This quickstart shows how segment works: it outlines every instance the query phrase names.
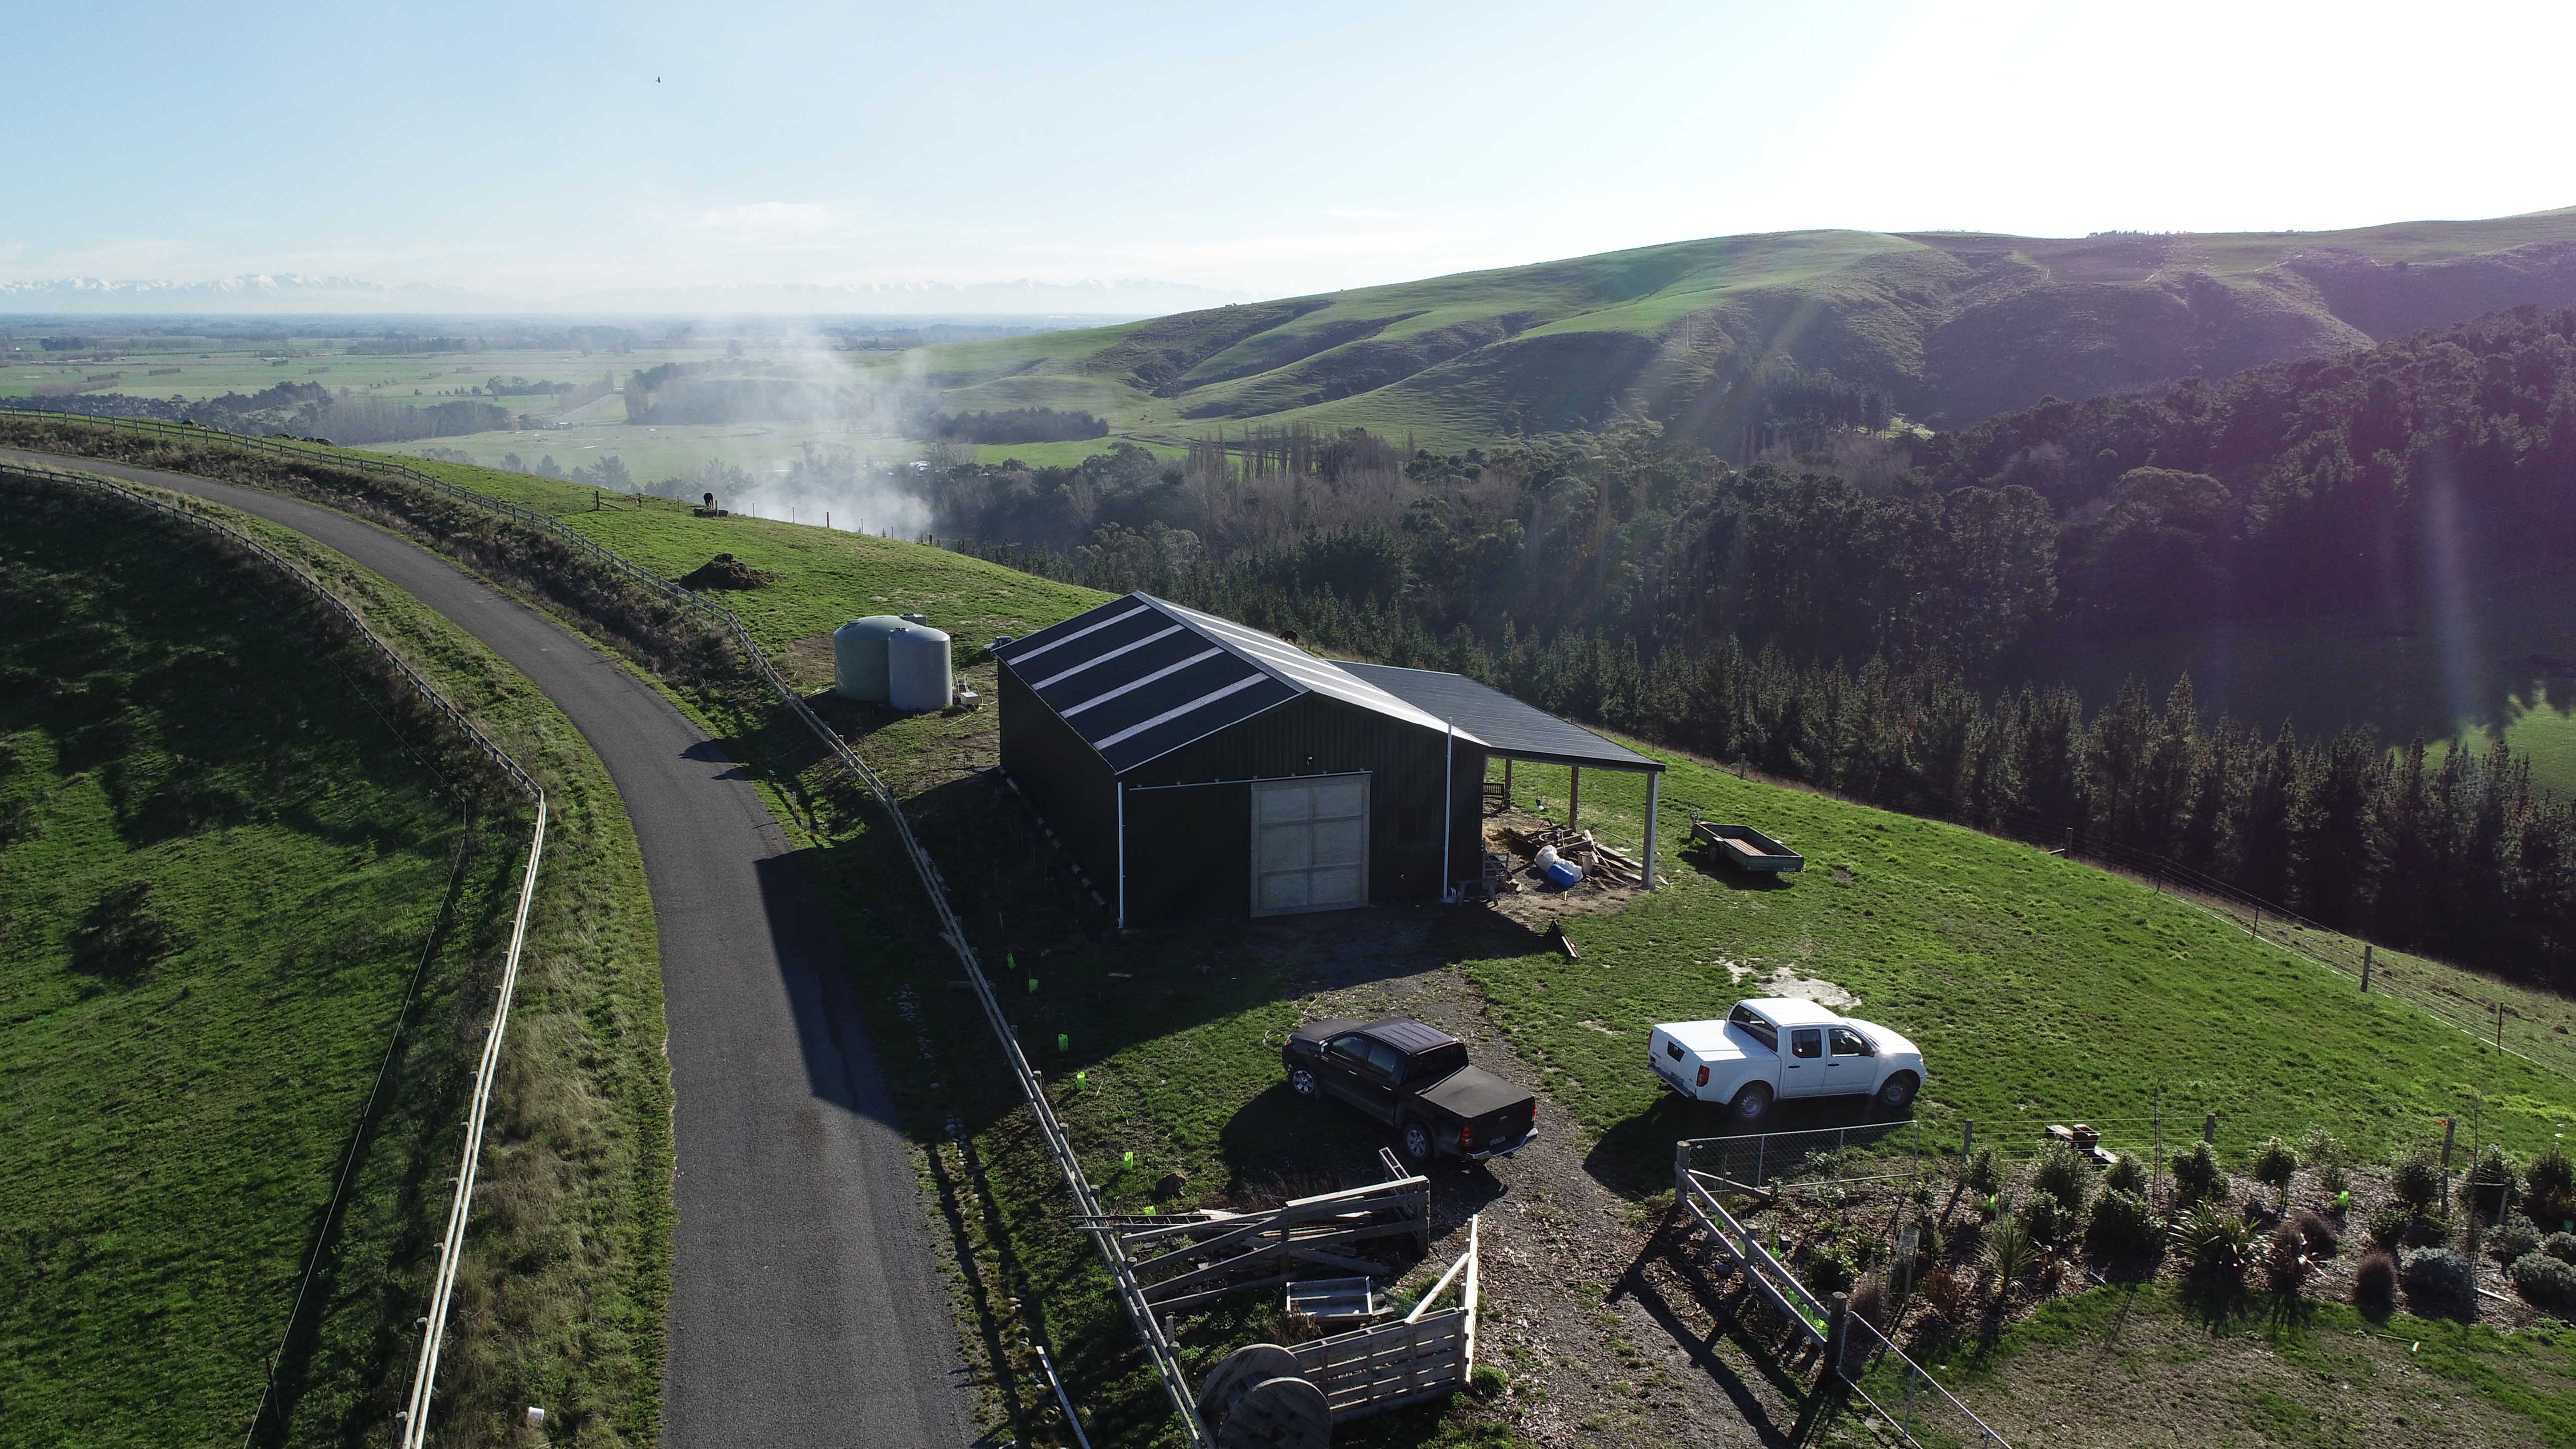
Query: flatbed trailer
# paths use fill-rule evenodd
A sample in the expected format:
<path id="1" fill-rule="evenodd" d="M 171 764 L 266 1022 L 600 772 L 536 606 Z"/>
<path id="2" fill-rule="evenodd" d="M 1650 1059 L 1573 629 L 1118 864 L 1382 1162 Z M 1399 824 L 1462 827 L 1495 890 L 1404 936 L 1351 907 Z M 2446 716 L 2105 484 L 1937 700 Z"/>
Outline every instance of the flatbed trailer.
<path id="1" fill-rule="evenodd" d="M 1719 859 L 1733 868 L 1750 873 L 1787 873 L 1801 871 L 1804 865 L 1803 857 L 1761 832 L 1747 825 L 1698 822 L 1693 826 L 1693 835 Z"/>

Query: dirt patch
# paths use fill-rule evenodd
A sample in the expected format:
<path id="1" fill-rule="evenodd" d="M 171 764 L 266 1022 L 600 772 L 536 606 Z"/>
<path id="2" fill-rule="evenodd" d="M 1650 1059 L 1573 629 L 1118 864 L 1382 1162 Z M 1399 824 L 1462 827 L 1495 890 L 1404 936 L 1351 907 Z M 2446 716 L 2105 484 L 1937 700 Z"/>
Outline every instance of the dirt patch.
<path id="1" fill-rule="evenodd" d="M 739 591 L 759 589 L 778 580 L 781 575 L 745 564 L 730 553 L 719 553 L 707 563 L 678 580 L 683 586 L 699 591 Z"/>
<path id="2" fill-rule="evenodd" d="M 1858 997 L 1835 983 L 1819 978 L 1803 978 L 1788 966 L 1777 967 L 1766 976 L 1754 968 L 1731 962 L 1724 962 L 1732 982 L 1739 985 L 1751 979 L 1758 990 L 1748 993 L 1765 997 L 1800 999 L 1835 1008 L 1860 1005 Z"/>

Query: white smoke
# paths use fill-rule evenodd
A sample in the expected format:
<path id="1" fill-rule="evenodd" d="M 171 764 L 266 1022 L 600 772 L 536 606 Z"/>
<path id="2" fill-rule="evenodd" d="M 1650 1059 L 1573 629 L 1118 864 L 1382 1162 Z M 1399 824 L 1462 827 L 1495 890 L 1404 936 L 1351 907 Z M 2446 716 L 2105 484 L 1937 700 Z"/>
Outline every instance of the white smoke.
<path id="1" fill-rule="evenodd" d="M 907 354 L 894 382 L 882 381 L 861 372 L 852 354 L 799 323 L 748 341 L 739 367 L 726 367 L 721 374 L 795 384 L 801 400 L 791 416 L 768 417 L 745 425 L 764 428 L 771 448 L 729 446 L 727 460 L 708 462 L 696 477 L 652 479 L 646 486 L 658 494 L 695 499 L 713 491 L 720 506 L 740 514 L 903 538 L 917 538 L 931 526 L 931 509 L 912 483 L 922 448 L 901 436 L 904 414 L 928 395 L 917 356 Z"/>

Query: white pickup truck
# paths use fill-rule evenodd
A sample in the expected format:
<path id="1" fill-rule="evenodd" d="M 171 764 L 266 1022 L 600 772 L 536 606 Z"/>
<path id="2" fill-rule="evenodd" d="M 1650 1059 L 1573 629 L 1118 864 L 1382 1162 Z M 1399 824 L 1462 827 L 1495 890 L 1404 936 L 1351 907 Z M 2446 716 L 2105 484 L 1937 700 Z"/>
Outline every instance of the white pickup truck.
<path id="1" fill-rule="evenodd" d="M 1909 1106 L 1925 1078 L 1921 1053 L 1909 1040 L 1882 1026 L 1841 1016 L 1813 1002 L 1792 997 L 1740 1000 L 1723 1019 L 1657 1025 L 1650 1034 L 1649 1064 L 1669 1088 L 1691 1100 L 1725 1103 L 1738 1120 L 1749 1123 L 1762 1119 L 1776 1099 L 1866 1095 L 1891 1112 Z"/>

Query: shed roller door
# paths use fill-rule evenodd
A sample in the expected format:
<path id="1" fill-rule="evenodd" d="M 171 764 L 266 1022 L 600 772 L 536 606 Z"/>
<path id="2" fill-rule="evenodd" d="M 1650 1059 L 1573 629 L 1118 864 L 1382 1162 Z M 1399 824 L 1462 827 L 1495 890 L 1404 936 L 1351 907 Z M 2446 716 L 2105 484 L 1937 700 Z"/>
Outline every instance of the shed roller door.
<path id="1" fill-rule="evenodd" d="M 1368 778 L 1365 774 L 1255 783 L 1252 787 L 1253 833 L 1253 914 L 1268 915 L 1357 907 L 1367 904 Z"/>

